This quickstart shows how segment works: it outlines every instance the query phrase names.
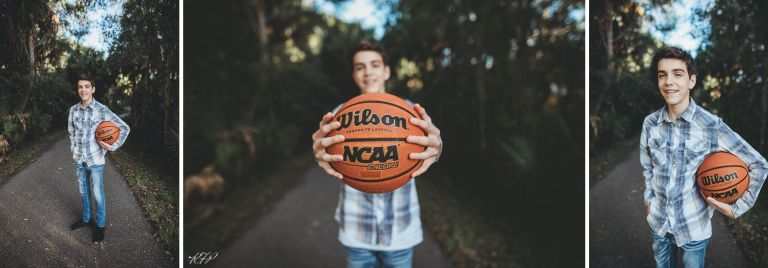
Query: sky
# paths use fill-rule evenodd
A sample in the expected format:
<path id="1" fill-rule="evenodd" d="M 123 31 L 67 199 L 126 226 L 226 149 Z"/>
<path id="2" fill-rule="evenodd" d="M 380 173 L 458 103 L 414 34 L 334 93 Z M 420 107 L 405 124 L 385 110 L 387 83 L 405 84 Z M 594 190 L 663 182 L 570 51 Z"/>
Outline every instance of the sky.
<path id="1" fill-rule="evenodd" d="M 81 43 L 85 46 L 93 48 L 106 54 L 109 52 L 109 46 L 112 41 L 106 39 L 100 26 L 101 21 L 108 15 L 114 15 L 121 16 L 123 12 L 123 5 L 124 1 L 115 1 L 112 5 L 105 8 L 93 10 L 87 14 L 89 32 L 82 38 Z M 80 26 L 79 22 L 73 19 L 72 21 L 74 28 L 79 28 Z M 74 38 L 71 33 L 64 31 L 63 35 L 70 38 Z"/>
<path id="2" fill-rule="evenodd" d="M 671 6 L 669 10 L 671 11 L 670 15 L 677 20 L 675 27 L 672 31 L 665 33 L 658 30 L 650 23 L 645 23 L 643 27 L 650 32 L 653 37 L 663 41 L 668 45 L 675 46 L 685 49 L 695 57 L 699 53 L 698 49 L 703 41 L 706 37 L 700 34 L 693 34 L 700 31 L 699 27 L 709 27 L 708 23 L 701 25 L 694 25 L 695 10 L 708 7 L 712 5 L 712 0 L 703 1 L 689 0 L 677 0 Z M 651 15 L 658 18 L 663 18 L 659 10 L 649 10 L 647 14 Z"/>
<path id="3" fill-rule="evenodd" d="M 378 5 L 376 0 L 349 0 L 337 5 L 325 0 L 315 0 L 314 3 L 316 9 L 319 13 L 333 15 L 341 20 L 351 23 L 359 23 L 365 29 L 374 29 L 374 38 L 378 39 L 382 38 L 385 32 L 384 26 L 386 23 L 386 18 L 392 8 L 388 5 Z M 377 2 L 385 2 L 381 0 Z"/>
<path id="4" fill-rule="evenodd" d="M 377 7 L 376 0 L 350 0 L 338 5 L 325 0 L 305 0 L 305 4 L 314 4 L 317 11 L 321 13 L 333 15 L 344 21 L 352 23 L 359 23 L 364 29 L 373 29 L 375 38 L 380 39 L 383 35 L 385 31 L 384 26 L 386 23 L 386 16 L 391 10 L 389 6 L 381 7 Z M 96 10 L 88 16 L 90 22 L 89 33 L 83 37 L 82 44 L 108 54 L 109 45 L 112 40 L 107 40 L 100 28 L 99 22 L 107 15 L 121 15 L 123 11 L 122 5 L 125 1 L 116 1 L 113 5 L 107 8 Z M 70 33 L 63 33 L 67 37 L 74 38 Z M 78 23 L 74 22 L 77 29 Z"/>

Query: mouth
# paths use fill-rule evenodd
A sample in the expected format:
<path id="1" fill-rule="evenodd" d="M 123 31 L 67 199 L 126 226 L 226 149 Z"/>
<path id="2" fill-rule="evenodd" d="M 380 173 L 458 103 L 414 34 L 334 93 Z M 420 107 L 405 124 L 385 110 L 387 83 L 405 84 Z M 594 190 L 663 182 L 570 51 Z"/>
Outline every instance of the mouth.
<path id="1" fill-rule="evenodd" d="M 669 95 L 679 93 L 680 90 L 669 89 L 665 89 L 664 91 L 663 89 L 663 93 L 666 95 Z"/>
<path id="2" fill-rule="evenodd" d="M 367 86 L 375 84 L 378 80 L 376 79 L 367 79 L 363 81 L 365 83 L 363 84 Z"/>

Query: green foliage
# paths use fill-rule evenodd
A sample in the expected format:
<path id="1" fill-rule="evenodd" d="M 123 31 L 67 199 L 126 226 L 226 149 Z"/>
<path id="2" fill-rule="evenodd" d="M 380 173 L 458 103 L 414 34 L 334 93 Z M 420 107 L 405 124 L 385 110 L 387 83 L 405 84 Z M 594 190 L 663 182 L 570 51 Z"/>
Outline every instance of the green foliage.
<path id="1" fill-rule="evenodd" d="M 14 121 L 10 120 L 4 120 L 2 124 L 2 136 L 6 137 L 7 141 L 11 143 L 11 145 L 16 145 L 21 142 L 22 138 L 24 137 L 24 133 L 22 128 L 20 124 Z"/>
<path id="2" fill-rule="evenodd" d="M 593 70 L 591 74 L 591 88 L 593 96 L 591 109 L 592 119 L 590 126 L 590 157 L 602 154 L 615 145 L 628 138 L 639 135 L 644 117 L 663 106 L 663 101 L 655 90 L 655 86 L 648 77 L 646 68 L 637 72 L 617 71 L 607 71 Z"/>
<path id="3" fill-rule="evenodd" d="M 103 96 L 106 103 L 116 114 L 122 115 L 131 128 L 129 142 L 137 144 L 148 157 L 164 163 L 171 171 L 178 165 L 179 95 L 179 77 L 178 0 L 161 0 L 159 1 L 125 1 L 123 5 L 123 15 L 119 18 L 109 18 L 105 21 L 107 34 L 115 38 L 111 45 L 108 58 L 105 62 L 100 55 L 85 51 L 78 55 L 72 55 L 78 59 L 72 74 L 80 73 L 80 70 L 97 73 L 97 94 Z M 100 1 L 94 1 L 93 5 L 107 5 Z M 102 88 L 101 94 L 98 87 Z"/>
<path id="4" fill-rule="evenodd" d="M 708 37 L 702 45 L 702 51 L 697 58 L 699 69 L 698 81 L 703 84 L 702 91 L 696 95 L 706 107 L 720 115 L 729 126 L 763 154 L 768 153 L 768 86 L 768 66 L 768 52 L 766 48 L 768 37 L 763 28 L 768 22 L 768 5 L 763 1 L 731 1 L 721 0 L 715 2 L 711 9 L 697 11 L 700 20 L 709 19 L 711 27 L 708 31 L 700 33 Z"/>
<path id="5" fill-rule="evenodd" d="M 230 1 L 222 4 L 205 1 L 191 1 L 185 10 L 185 18 L 207 18 L 185 20 L 185 29 L 209 33 L 204 39 L 191 33 L 186 34 L 185 52 L 197 56 L 186 59 L 185 78 L 185 107 L 195 107 L 185 110 L 185 128 L 195 130 L 185 132 L 185 174 L 191 174 L 214 162 L 230 182 L 252 180 L 258 176 L 239 177 L 238 174 L 251 174 L 255 171 L 267 169 L 309 146 L 309 138 L 323 114 L 348 98 L 357 94 L 350 78 L 351 67 L 348 62 L 349 52 L 360 37 L 370 36 L 370 32 L 361 31 L 359 26 L 347 24 L 318 14 L 301 6 L 297 1 L 261 1 L 272 34 L 265 41 L 268 47 L 260 48 L 259 29 L 256 19 L 259 11 L 246 1 Z M 318 47 L 310 46 L 309 40 L 319 38 Z"/>
<path id="6" fill-rule="evenodd" d="M 51 128 L 53 118 L 51 115 L 43 113 L 33 113 L 30 118 L 30 126 L 32 135 L 39 136 L 47 133 Z"/>

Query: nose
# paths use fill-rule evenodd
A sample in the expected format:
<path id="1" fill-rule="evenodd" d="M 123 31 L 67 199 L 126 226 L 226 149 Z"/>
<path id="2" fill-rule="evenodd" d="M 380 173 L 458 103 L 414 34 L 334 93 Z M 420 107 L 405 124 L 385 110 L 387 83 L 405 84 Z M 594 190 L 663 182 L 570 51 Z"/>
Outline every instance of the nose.
<path id="1" fill-rule="evenodd" d="M 672 85 L 672 81 L 673 80 L 669 79 L 669 77 L 665 77 L 661 79 L 663 79 L 663 84 L 666 85 Z"/>

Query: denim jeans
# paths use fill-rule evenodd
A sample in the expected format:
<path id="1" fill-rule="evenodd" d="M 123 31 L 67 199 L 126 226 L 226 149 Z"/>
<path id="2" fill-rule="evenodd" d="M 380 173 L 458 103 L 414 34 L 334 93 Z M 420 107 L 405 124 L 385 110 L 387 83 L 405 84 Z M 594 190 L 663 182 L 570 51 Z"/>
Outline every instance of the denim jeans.
<path id="1" fill-rule="evenodd" d="M 346 247 L 347 255 L 347 268 L 363 268 L 380 267 L 378 266 L 389 268 L 408 268 L 412 267 L 413 248 L 403 249 L 405 250 L 389 251 L 378 251 L 356 248 Z"/>
<path id="2" fill-rule="evenodd" d="M 89 166 L 85 163 L 76 164 L 78 183 L 82 201 L 83 213 L 82 220 L 85 222 L 90 222 L 91 218 L 91 195 L 96 203 L 96 225 L 101 228 L 105 227 L 106 219 L 106 209 L 103 179 L 103 171 L 104 165 L 99 165 Z"/>
<path id="3" fill-rule="evenodd" d="M 663 237 L 659 236 L 651 231 L 653 239 L 652 247 L 654 253 L 654 257 L 659 268 L 675 268 L 677 265 L 677 253 L 678 249 L 682 249 L 682 263 L 685 268 L 704 268 L 705 255 L 709 239 L 697 241 L 693 241 L 678 247 L 672 234 L 668 233 Z"/>

